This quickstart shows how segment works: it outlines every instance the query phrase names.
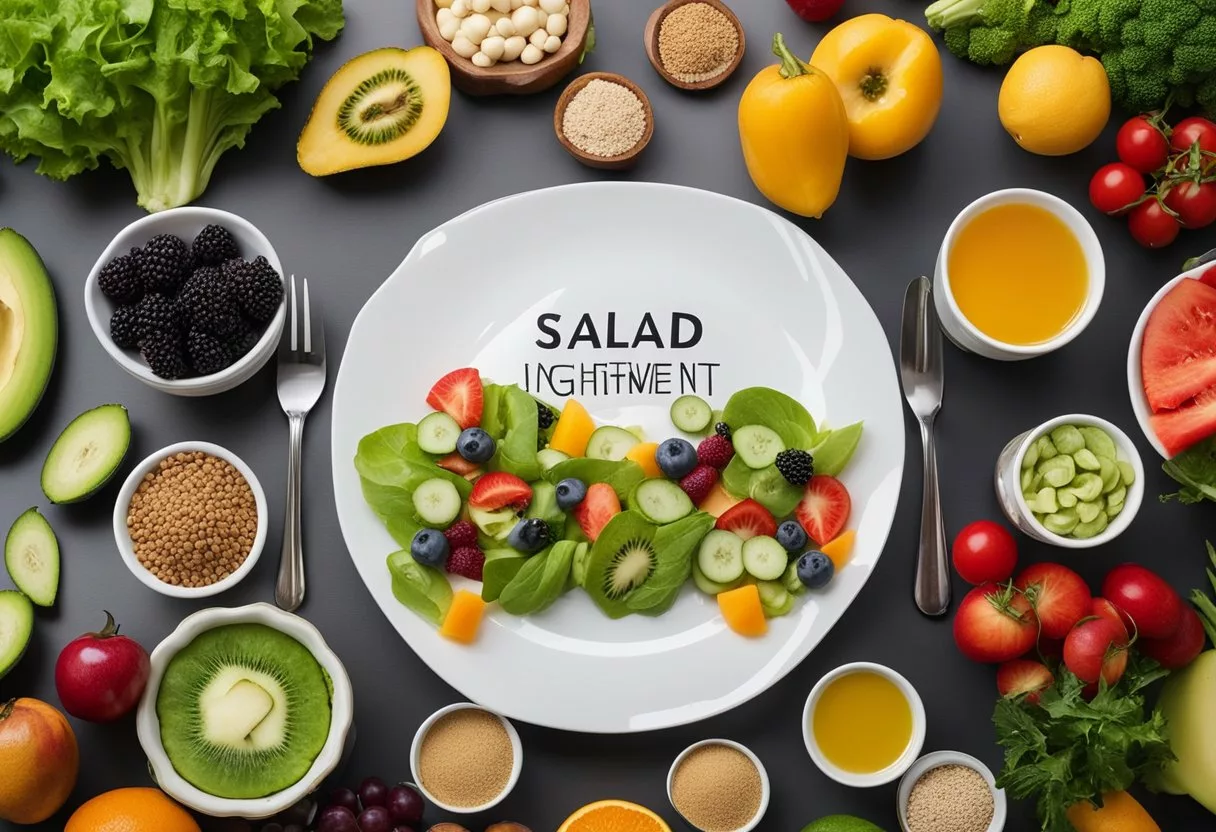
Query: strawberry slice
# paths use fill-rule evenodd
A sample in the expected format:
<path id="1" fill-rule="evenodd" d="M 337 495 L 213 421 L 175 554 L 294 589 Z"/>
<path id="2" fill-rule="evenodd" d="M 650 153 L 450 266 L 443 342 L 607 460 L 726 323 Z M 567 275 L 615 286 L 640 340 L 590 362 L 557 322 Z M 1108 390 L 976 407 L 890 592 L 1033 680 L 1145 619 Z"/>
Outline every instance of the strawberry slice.
<path id="1" fill-rule="evenodd" d="M 774 517 L 765 507 L 753 499 L 748 498 L 740 502 L 719 516 L 715 525 L 716 529 L 732 532 L 743 540 L 762 535 L 775 537 L 777 526 Z"/>
<path id="2" fill-rule="evenodd" d="M 1000 664 L 997 671 L 997 687 L 1001 696 L 1008 697 L 1027 694 L 1026 702 L 1033 705 L 1038 703 L 1041 691 L 1054 683 L 1054 677 L 1050 669 L 1041 662 L 1028 659 L 1014 659 Z"/>
<path id="3" fill-rule="evenodd" d="M 841 482 L 833 477 L 825 475 L 814 475 L 806 485 L 803 498 L 795 510 L 795 516 L 813 541 L 821 545 L 834 539 L 843 531 L 851 511 L 851 500 L 847 490 Z"/>
<path id="4" fill-rule="evenodd" d="M 435 383 L 426 398 L 426 403 L 436 410 L 444 412 L 453 418 L 464 429 L 480 425 L 484 403 L 483 385 L 478 370 L 474 368 L 464 368 L 450 372 Z"/>
<path id="5" fill-rule="evenodd" d="M 469 507 L 491 511 L 510 506 L 519 510 L 526 509 L 532 498 L 532 488 L 518 476 L 504 472 L 490 472 L 477 479 L 468 500 Z"/>
<path id="6" fill-rule="evenodd" d="M 621 505 L 615 490 L 605 483 L 593 483 L 588 489 L 586 497 L 573 511 L 573 515 L 588 539 L 594 542 L 607 524 L 613 517 L 621 512 Z"/>
<path id="7" fill-rule="evenodd" d="M 435 461 L 437 466 L 463 477 L 466 477 L 479 470 L 479 465 L 465 459 L 459 453 L 454 452 Z"/>

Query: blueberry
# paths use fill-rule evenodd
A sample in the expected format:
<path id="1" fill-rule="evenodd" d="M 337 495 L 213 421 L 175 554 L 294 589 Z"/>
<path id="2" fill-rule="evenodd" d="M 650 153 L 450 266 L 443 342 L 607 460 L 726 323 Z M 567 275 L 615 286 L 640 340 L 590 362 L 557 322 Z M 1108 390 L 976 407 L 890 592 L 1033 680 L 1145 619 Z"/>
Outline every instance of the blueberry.
<path id="1" fill-rule="evenodd" d="M 797 562 L 796 571 L 799 579 L 808 589 L 820 589 L 827 585 L 833 578 L 835 569 L 833 561 L 826 555 L 817 551 L 810 551 L 801 556 Z"/>
<path id="2" fill-rule="evenodd" d="M 466 460 L 473 463 L 483 463 L 489 461 L 494 455 L 496 448 L 496 442 L 487 432 L 480 428 L 475 427 L 462 430 L 457 440 L 457 452 Z"/>
<path id="3" fill-rule="evenodd" d="M 569 511 L 575 508 L 585 499 L 587 492 L 587 486 L 583 481 L 577 478 L 567 478 L 560 481 L 556 487 L 556 501 L 558 508 L 564 511 Z"/>
<path id="4" fill-rule="evenodd" d="M 440 531 L 431 529 L 422 529 L 415 534 L 410 547 L 411 554 L 418 563 L 436 568 L 443 568 L 449 554 L 449 545 L 447 539 Z"/>
<path id="5" fill-rule="evenodd" d="M 549 527 L 544 520 L 538 518 L 522 519 L 517 523 L 508 535 L 507 541 L 510 546 L 518 551 L 528 554 L 533 554 L 539 551 L 549 544 L 550 536 Z"/>
<path id="6" fill-rule="evenodd" d="M 692 444 L 681 438 L 672 438 L 662 442 L 656 452 L 656 460 L 664 475 L 671 479 L 681 479 L 690 473 L 697 466 L 698 462 L 696 451 Z"/>
<path id="7" fill-rule="evenodd" d="M 777 527 L 776 539 L 788 553 L 794 554 L 805 551 L 808 541 L 808 536 L 802 526 L 796 520 L 786 520 Z"/>

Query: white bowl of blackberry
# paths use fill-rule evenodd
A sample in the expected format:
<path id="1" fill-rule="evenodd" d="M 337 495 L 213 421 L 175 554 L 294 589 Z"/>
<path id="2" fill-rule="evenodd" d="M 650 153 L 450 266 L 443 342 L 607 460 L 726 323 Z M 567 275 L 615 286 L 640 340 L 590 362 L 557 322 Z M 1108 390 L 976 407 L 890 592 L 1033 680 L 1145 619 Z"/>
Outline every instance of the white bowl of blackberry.
<path id="1" fill-rule="evenodd" d="M 163 211 L 137 220 L 117 234 L 90 270 L 84 289 L 86 313 L 97 340 L 120 368 L 149 386 L 174 395 L 196 397 L 228 391 L 252 377 L 275 353 L 284 324 L 286 308 L 282 265 L 273 247 L 261 231 L 242 217 L 217 209 L 190 206 Z"/>

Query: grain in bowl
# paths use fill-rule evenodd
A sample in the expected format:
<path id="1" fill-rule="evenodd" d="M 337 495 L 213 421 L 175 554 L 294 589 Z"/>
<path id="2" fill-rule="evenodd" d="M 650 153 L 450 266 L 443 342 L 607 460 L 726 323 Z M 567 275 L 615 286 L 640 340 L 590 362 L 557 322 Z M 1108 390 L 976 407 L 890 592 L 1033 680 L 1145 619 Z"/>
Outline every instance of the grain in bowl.
<path id="1" fill-rule="evenodd" d="M 426 798 L 441 808 L 454 813 L 472 813 L 482 811 L 499 803 L 514 787 L 522 767 L 522 746 L 514 727 L 503 717 L 471 704 L 461 703 L 440 709 L 423 723 L 416 733 L 411 750 L 411 766 L 415 781 Z"/>

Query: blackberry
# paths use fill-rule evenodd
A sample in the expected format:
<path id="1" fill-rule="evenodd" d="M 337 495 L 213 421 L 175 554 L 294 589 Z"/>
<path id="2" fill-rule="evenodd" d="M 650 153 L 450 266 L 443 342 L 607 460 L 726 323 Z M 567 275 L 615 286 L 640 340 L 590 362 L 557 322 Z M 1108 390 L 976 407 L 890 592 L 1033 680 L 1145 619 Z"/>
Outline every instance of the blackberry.
<path id="1" fill-rule="evenodd" d="M 129 254 L 118 256 L 103 266 L 98 275 L 98 286 L 104 295 L 119 304 L 133 304 L 144 295 L 144 284 L 138 259 Z"/>
<path id="2" fill-rule="evenodd" d="M 161 234 L 152 238 L 143 248 L 141 258 L 144 283 L 147 291 L 174 294 L 181 284 L 189 275 L 192 269 L 192 257 L 186 244 L 178 237 L 168 234 Z"/>
<path id="3" fill-rule="evenodd" d="M 141 355 L 154 374 L 164 379 L 179 379 L 189 375 L 189 370 L 182 349 L 182 340 L 179 334 L 160 331 L 149 331 L 143 338 L 140 345 Z"/>
<path id="4" fill-rule="evenodd" d="M 210 375 L 226 368 L 232 363 L 232 354 L 226 342 L 210 332 L 195 327 L 188 334 L 186 340 L 186 353 L 191 366 L 198 375 Z"/>
<path id="5" fill-rule="evenodd" d="M 143 334 L 142 321 L 135 306 L 120 306 L 115 309 L 110 318 L 110 335 L 113 342 L 119 347 L 125 349 L 136 349 Z"/>
<path id="6" fill-rule="evenodd" d="M 232 283 L 216 266 L 205 266 L 197 269 L 185 283 L 177 297 L 183 316 L 187 318 L 197 327 L 226 338 L 236 333 L 240 323 L 239 312 L 232 297 Z"/>
<path id="7" fill-rule="evenodd" d="M 248 353 L 260 340 L 262 333 L 244 320 L 239 320 L 238 331 L 227 340 L 233 364 Z"/>
<path id="8" fill-rule="evenodd" d="M 545 431 L 554 424 L 555 418 L 553 411 L 545 404 L 538 401 L 538 426 L 541 431 Z"/>
<path id="9" fill-rule="evenodd" d="M 200 265 L 217 266 L 230 259 L 239 257 L 239 250 L 235 239 L 228 230 L 218 225 L 212 224 L 207 226 L 195 237 L 191 249 L 196 263 Z"/>
<path id="10" fill-rule="evenodd" d="M 732 439 L 732 433 L 728 424 L 724 422 L 717 422 L 714 426 L 714 432 L 718 435 L 728 440 L 728 441 Z"/>
<path id="11" fill-rule="evenodd" d="M 805 485 L 813 475 L 814 471 L 812 455 L 808 451 L 793 449 L 787 449 L 778 453 L 775 460 L 775 464 L 778 470 L 789 483 L 799 486 Z"/>
<path id="12" fill-rule="evenodd" d="M 235 259 L 226 261 L 222 268 L 232 281 L 234 295 L 238 305 L 247 318 L 257 323 L 266 323 L 275 315 L 282 301 L 284 293 L 282 278 L 263 256 L 258 256 L 254 261 Z"/>
<path id="13" fill-rule="evenodd" d="M 139 325 L 142 329 L 141 335 L 159 334 L 176 338 L 180 337 L 182 326 L 182 318 L 179 304 L 175 300 L 164 295 L 154 293 L 145 295 L 134 307 L 135 313 L 138 317 Z"/>

